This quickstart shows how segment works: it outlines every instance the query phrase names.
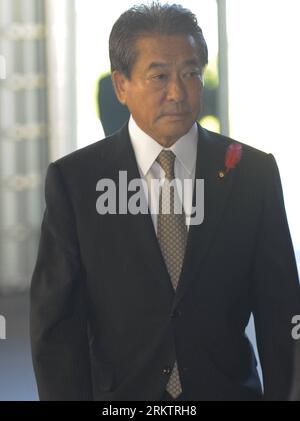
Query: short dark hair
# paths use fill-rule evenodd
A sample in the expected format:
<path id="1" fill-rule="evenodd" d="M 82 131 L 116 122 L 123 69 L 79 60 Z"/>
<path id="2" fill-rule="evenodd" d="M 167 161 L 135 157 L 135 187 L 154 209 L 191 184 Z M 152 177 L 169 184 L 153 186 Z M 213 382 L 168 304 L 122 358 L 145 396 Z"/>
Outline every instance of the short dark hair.
<path id="1" fill-rule="evenodd" d="M 191 11 L 176 4 L 161 4 L 158 2 L 154 2 L 150 5 L 143 4 L 135 6 L 124 12 L 115 23 L 112 29 L 109 40 L 109 52 L 112 72 L 116 70 L 120 71 L 130 80 L 132 68 L 137 58 L 137 53 L 135 45 L 139 36 L 146 34 L 179 35 L 192 35 L 199 49 L 199 55 L 202 68 L 204 68 L 208 62 L 208 51 L 206 42 L 201 29 L 198 24 L 196 16 Z"/>

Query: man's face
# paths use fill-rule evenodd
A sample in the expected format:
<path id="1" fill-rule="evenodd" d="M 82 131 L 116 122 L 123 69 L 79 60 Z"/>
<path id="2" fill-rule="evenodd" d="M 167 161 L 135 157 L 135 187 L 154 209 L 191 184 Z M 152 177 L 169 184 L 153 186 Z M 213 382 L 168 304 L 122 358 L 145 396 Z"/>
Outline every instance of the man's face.
<path id="1" fill-rule="evenodd" d="M 156 35 L 147 35 L 139 37 L 136 44 L 138 56 L 132 70 L 130 80 L 118 72 L 114 72 L 113 78 L 120 101 L 126 104 L 134 119 L 141 129 L 164 146 L 170 146 L 178 139 L 189 131 L 195 121 L 199 118 L 203 86 L 202 81 L 202 69 L 196 44 L 192 36 L 178 35 L 174 36 Z"/>

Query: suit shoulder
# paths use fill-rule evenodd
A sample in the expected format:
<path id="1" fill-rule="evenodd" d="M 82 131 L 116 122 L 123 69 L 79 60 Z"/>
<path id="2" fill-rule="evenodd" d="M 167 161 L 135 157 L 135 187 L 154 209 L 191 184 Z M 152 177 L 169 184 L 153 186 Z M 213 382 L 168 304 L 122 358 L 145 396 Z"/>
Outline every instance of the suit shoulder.
<path id="1" fill-rule="evenodd" d="M 269 153 L 265 152 L 247 144 L 241 141 L 239 141 L 227 136 L 206 130 L 212 140 L 218 144 L 222 144 L 226 150 L 228 146 L 233 143 L 237 143 L 241 145 L 244 152 L 245 152 L 250 156 L 265 159 L 270 155 Z"/>
<path id="2" fill-rule="evenodd" d="M 107 162 L 110 162 L 114 155 L 115 151 L 115 144 L 118 140 L 116 134 L 79 149 L 57 160 L 50 164 L 49 168 L 56 167 L 57 172 L 60 176 L 59 181 L 63 183 L 66 189 L 74 200 L 75 197 L 79 201 L 83 196 L 88 186 L 94 186 L 96 181 L 101 177 Z"/>
<path id="3" fill-rule="evenodd" d="M 206 131 L 213 140 L 219 143 L 221 143 L 227 147 L 230 143 L 237 143 L 241 145 L 245 151 L 246 151 L 253 154 L 258 156 L 265 157 L 269 155 L 268 153 L 249 145 L 248 144 L 224 135 L 206 130 Z"/>
<path id="4" fill-rule="evenodd" d="M 72 152 L 57 160 L 54 163 L 60 167 L 66 169 L 70 167 L 75 167 L 78 165 L 86 164 L 87 165 L 92 164 L 95 160 L 99 161 L 104 154 L 106 156 L 112 153 L 114 141 L 116 137 L 114 135 L 102 139 L 89 145 Z"/>

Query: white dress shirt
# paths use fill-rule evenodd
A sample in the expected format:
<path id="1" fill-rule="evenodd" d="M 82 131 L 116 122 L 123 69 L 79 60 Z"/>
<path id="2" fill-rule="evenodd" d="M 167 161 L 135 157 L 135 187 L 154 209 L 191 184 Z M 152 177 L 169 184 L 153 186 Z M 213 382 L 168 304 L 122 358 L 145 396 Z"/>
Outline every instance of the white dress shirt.
<path id="1" fill-rule="evenodd" d="M 131 116 L 129 122 L 129 133 L 141 178 L 146 181 L 148 188 L 148 207 L 150 211 L 155 230 L 157 233 L 157 216 L 159 208 L 159 190 L 155 189 L 151 189 L 151 180 L 159 180 L 162 184 L 165 179 L 165 173 L 156 160 L 158 156 L 163 149 L 172 151 L 176 157 L 174 167 L 174 176 L 184 184 L 184 180 L 189 180 L 192 189 L 184 189 L 184 200 L 183 204 L 186 217 L 186 221 L 187 229 L 189 229 L 191 212 L 192 208 L 193 189 L 195 178 L 196 158 L 197 154 L 198 134 L 197 124 L 195 123 L 187 134 L 178 139 L 170 148 L 165 148 L 147 134 L 139 127 Z"/>

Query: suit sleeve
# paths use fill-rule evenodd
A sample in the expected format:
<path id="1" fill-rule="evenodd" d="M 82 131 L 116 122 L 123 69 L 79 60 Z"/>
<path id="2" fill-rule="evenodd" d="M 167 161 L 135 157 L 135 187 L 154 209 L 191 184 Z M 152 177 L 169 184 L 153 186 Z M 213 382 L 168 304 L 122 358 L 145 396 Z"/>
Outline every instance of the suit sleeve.
<path id="1" fill-rule="evenodd" d="M 254 271 L 254 316 L 258 349 L 262 367 L 264 387 L 265 400 L 287 400 L 289 395 L 293 376 L 293 358 L 295 341 L 292 337 L 292 320 L 293 316 L 300 313 L 300 294 L 297 267 L 286 215 L 280 177 L 276 162 L 272 155 L 268 155 L 266 165 L 266 178 L 263 209 L 261 219 L 255 256 Z"/>
<path id="2" fill-rule="evenodd" d="M 76 222 L 71 202 L 68 196 L 58 164 L 54 163 L 49 166 L 47 174 L 45 188 L 46 208 L 42 224 L 40 241 L 37 261 L 32 278 L 31 289 L 31 308 L 30 321 L 31 341 L 33 364 L 37 382 L 40 400 L 92 400 L 92 394 L 86 313 L 84 299 L 84 269 L 81 262 L 78 241 L 76 233 Z"/>

